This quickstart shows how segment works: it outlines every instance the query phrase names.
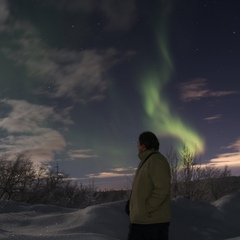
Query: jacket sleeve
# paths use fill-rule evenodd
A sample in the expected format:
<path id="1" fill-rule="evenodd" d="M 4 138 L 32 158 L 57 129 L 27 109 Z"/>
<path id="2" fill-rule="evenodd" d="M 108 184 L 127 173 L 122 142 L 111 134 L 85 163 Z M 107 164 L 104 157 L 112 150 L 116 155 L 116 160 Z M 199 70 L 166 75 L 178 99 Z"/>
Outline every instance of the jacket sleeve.
<path id="1" fill-rule="evenodd" d="M 149 214 L 159 208 L 159 207 L 170 195 L 170 170 L 169 165 L 166 159 L 158 158 L 159 159 L 154 159 L 154 161 L 149 161 L 149 177 L 151 181 L 151 187 L 152 189 L 146 203 L 146 207 Z"/>

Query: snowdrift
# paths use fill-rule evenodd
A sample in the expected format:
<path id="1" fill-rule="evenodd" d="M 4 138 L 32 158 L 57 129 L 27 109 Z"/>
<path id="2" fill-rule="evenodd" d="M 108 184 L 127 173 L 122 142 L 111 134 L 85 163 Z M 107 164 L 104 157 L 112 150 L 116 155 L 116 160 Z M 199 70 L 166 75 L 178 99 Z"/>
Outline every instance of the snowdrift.
<path id="1" fill-rule="evenodd" d="M 88 207 L 84 209 L 70 209 L 47 205 L 30 205 L 8 201 L 0 201 L 0 239 L 33 240 L 43 239 L 48 240 L 52 239 L 61 240 L 65 239 L 72 240 L 112 240 L 116 239 L 123 240 L 127 239 L 129 219 L 124 210 L 125 202 L 117 202 L 104 204 Z M 173 216 L 170 228 L 170 240 L 209 240 L 240 239 L 240 209 L 240 191 L 226 196 L 211 204 L 182 199 L 176 199 L 172 201 Z"/>

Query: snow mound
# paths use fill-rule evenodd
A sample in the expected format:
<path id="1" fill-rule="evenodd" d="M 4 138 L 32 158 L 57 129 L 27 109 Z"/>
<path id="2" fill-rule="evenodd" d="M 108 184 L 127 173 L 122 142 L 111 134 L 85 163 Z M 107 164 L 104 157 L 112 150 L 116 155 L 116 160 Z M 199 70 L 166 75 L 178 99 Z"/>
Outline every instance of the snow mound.
<path id="1" fill-rule="evenodd" d="M 128 217 L 124 211 L 125 202 L 118 202 L 106 204 L 102 204 L 85 208 L 86 209 L 70 209 L 47 205 L 36 205 L 30 206 L 26 204 L 22 204 L 9 201 L 0 201 L 0 239 L 17 239 L 21 240 L 32 239 L 69 239 L 73 240 L 78 239 L 97 239 L 101 240 L 106 239 L 126 239 L 127 237 L 129 221 Z M 127 229 L 124 232 L 123 229 Z"/>
<path id="2" fill-rule="evenodd" d="M 41 239 L 46 240 L 105 240 L 126 240 L 128 234 L 129 218 L 125 212 L 125 201 L 104 204 L 88 207 L 84 209 L 71 209 L 48 205 L 41 204 L 32 206 L 24 204 L 8 201 L 0 201 L 0 239 L 6 240 L 10 239 L 23 240 L 37 240 Z M 204 203 L 181 198 L 172 200 L 172 220 L 170 226 L 170 240 L 184 240 L 188 239 L 201 240 L 240 240 L 240 190 L 238 192 L 225 196 L 211 204 Z"/>

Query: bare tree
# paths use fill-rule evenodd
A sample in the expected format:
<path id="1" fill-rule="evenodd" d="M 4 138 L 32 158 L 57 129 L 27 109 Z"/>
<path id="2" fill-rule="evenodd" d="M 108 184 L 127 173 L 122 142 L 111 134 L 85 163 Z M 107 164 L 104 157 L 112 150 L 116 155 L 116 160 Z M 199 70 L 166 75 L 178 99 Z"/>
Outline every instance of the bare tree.
<path id="1" fill-rule="evenodd" d="M 166 153 L 166 157 L 168 161 L 170 166 L 171 176 L 171 194 L 172 198 L 176 198 L 179 194 L 179 190 L 178 188 L 179 184 L 178 177 L 179 175 L 180 159 L 178 156 L 177 151 L 172 148 L 174 147 L 171 146 Z"/>
<path id="2" fill-rule="evenodd" d="M 33 163 L 30 159 L 30 157 L 24 154 L 19 154 L 16 161 L 19 161 L 19 165 L 18 174 L 16 177 L 18 181 L 15 187 L 16 187 L 16 193 L 18 196 L 18 200 L 23 201 L 25 201 L 27 198 L 27 194 L 32 187 L 33 183 L 35 179 L 35 167 Z"/>
<path id="3" fill-rule="evenodd" d="M 190 151 L 186 144 L 184 144 L 180 153 L 181 157 L 181 166 L 179 172 L 179 180 L 181 183 L 179 187 L 181 188 L 181 193 L 183 197 L 190 199 L 192 199 L 194 195 L 194 183 L 195 185 L 194 178 L 194 172 L 195 170 L 194 165 L 196 164 L 197 160 L 197 158 L 196 153 Z"/>
<path id="4" fill-rule="evenodd" d="M 36 166 L 35 167 L 35 177 L 32 183 L 31 188 L 29 188 L 28 193 L 28 197 L 26 201 L 29 203 L 42 203 L 42 198 L 43 200 L 48 193 L 47 185 L 47 181 L 49 170 L 49 165 L 48 165 L 45 163 L 41 163 L 40 165 Z"/>
<path id="5" fill-rule="evenodd" d="M 229 182 L 230 180 L 231 172 L 227 166 L 222 170 L 212 166 L 202 165 L 200 161 L 195 152 L 190 152 L 186 144 L 184 144 L 180 153 L 180 157 L 172 148 L 168 151 L 166 155 L 169 161 L 171 170 L 172 178 L 172 197 L 181 196 L 190 199 L 204 200 L 205 201 L 215 200 L 233 191 Z"/>
<path id="6" fill-rule="evenodd" d="M 2 199 L 6 194 L 7 182 L 8 176 L 9 178 L 8 163 L 8 156 L 7 154 L 3 154 L 2 156 L 1 154 L 0 161 L 0 199 Z"/>
<path id="7" fill-rule="evenodd" d="M 231 175 L 231 170 L 227 167 L 229 166 L 225 166 L 222 170 L 215 167 L 206 167 L 205 170 L 205 178 L 208 184 L 210 191 L 210 193 L 213 198 L 213 200 L 216 200 L 221 197 L 231 192 L 231 186 L 229 182 L 229 178 Z"/>
<path id="8" fill-rule="evenodd" d="M 12 196 L 15 191 L 21 180 L 21 173 L 23 165 L 22 165 L 21 161 L 22 155 L 18 155 L 14 161 L 6 161 L 5 164 L 3 171 L 2 186 L 1 184 L 2 192 L 0 198 L 7 197 L 7 199 L 11 199 Z"/>
<path id="9" fill-rule="evenodd" d="M 84 198 L 83 207 L 94 205 L 100 202 L 98 202 L 99 197 L 99 193 L 97 192 L 97 188 L 95 186 L 94 179 L 92 179 L 90 184 L 87 186 L 85 186 L 85 194 Z"/>
<path id="10" fill-rule="evenodd" d="M 14 160 L 9 160 L 8 157 L 4 156 L 0 161 L 1 162 L 0 166 L 1 176 L 0 182 L 1 188 L 1 193 L 0 198 L 4 198 L 11 199 L 15 196 L 18 200 L 23 200 L 25 197 L 25 195 L 31 186 L 35 178 L 35 170 L 33 164 L 33 162 L 31 161 L 29 156 L 25 153 L 20 153 L 18 154 L 17 154 Z"/>

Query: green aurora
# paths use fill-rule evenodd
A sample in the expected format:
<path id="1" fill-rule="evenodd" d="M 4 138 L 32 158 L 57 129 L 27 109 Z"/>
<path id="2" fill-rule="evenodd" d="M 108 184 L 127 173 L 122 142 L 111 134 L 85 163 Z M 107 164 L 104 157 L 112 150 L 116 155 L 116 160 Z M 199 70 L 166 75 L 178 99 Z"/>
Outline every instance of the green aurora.
<path id="1" fill-rule="evenodd" d="M 204 150 L 204 140 L 196 131 L 181 120 L 176 114 L 172 114 L 168 103 L 163 94 L 163 89 L 165 84 L 170 81 L 174 69 L 168 44 L 168 40 L 169 18 L 172 6 L 173 5 L 171 1 L 161 1 L 160 7 L 161 11 L 158 17 L 158 23 L 155 31 L 157 47 L 156 52 L 158 53 L 157 62 L 160 67 L 157 69 L 151 69 L 146 73 L 142 79 L 141 90 L 143 96 L 144 108 L 148 117 L 147 123 L 159 136 L 170 136 L 180 140 L 181 146 L 186 145 L 190 152 L 198 154 L 202 153 Z"/>

